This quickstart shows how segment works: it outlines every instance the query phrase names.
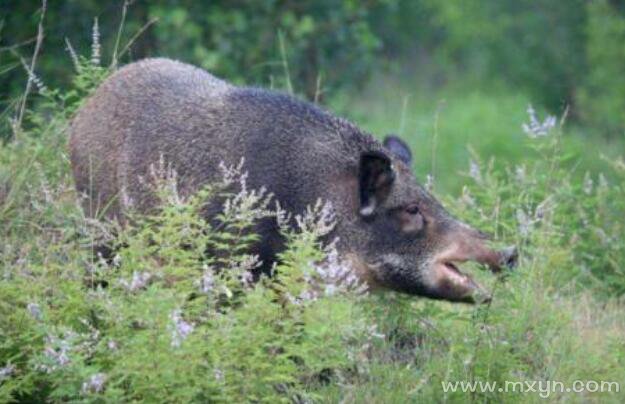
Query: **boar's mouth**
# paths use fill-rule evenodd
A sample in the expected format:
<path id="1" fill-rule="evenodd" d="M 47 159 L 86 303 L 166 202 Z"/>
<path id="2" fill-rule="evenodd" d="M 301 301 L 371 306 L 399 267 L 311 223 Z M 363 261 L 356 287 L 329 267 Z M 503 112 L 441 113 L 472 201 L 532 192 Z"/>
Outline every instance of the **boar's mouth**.
<path id="1" fill-rule="evenodd" d="M 439 261 L 434 265 L 433 272 L 433 279 L 430 280 L 429 297 L 457 302 L 472 303 L 488 303 L 492 298 L 491 294 L 480 284 L 470 276 L 459 269 L 456 262 L 450 261 Z"/>
<path id="2" fill-rule="evenodd" d="M 481 285 L 459 269 L 459 264 L 468 261 L 473 261 L 486 266 L 493 272 L 500 272 L 503 267 L 515 267 L 518 256 L 516 248 L 512 247 L 496 252 L 485 247 L 478 249 L 473 249 L 466 255 L 464 246 L 456 244 L 449 249 L 427 261 L 415 271 L 407 271 L 392 255 L 381 262 L 373 263 L 368 263 L 356 254 L 348 254 L 349 259 L 359 275 L 372 289 L 391 289 L 414 295 L 418 295 L 433 299 L 467 303 L 486 303 L 492 300 L 491 294 Z M 405 276 L 412 273 L 417 276 Z"/>
<path id="3" fill-rule="evenodd" d="M 434 259 L 426 280 L 428 296 L 433 298 L 459 302 L 474 303 L 488 303 L 492 298 L 491 294 L 481 285 L 459 269 L 459 263 L 471 261 L 488 266 L 493 273 L 501 272 L 502 267 L 513 267 L 518 257 L 516 248 L 509 247 L 500 251 L 495 251 L 485 246 L 482 240 L 477 240 L 470 244 L 464 243 L 455 244 L 451 249 L 441 254 Z"/>

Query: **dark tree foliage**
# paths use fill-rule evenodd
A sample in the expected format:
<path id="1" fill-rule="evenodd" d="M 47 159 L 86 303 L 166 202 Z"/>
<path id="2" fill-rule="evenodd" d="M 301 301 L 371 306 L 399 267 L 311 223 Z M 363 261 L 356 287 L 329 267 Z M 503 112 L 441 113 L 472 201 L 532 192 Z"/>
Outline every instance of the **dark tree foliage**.
<path id="1" fill-rule="evenodd" d="M 282 1 L 278 0 L 248 1 L 243 0 L 202 2 L 190 0 L 174 1 L 136 1 L 128 7 L 120 49 L 139 31 L 153 20 L 157 21 L 137 37 L 121 61 L 125 62 L 151 56 L 166 56 L 191 62 L 233 81 L 265 83 L 276 79 L 276 86 L 286 88 L 285 61 L 288 65 L 289 75 L 295 89 L 311 99 L 325 87 L 334 88 L 361 81 L 374 63 L 373 56 L 382 45 L 373 31 L 369 18 L 371 9 L 384 9 L 386 2 L 378 0 L 365 2 L 332 0 L 310 1 Z M 94 17 L 98 18 L 105 59 L 110 56 L 115 45 L 124 2 L 99 2 L 89 1 L 48 2 L 46 34 L 39 70 L 52 80 L 64 81 L 69 76 L 63 72 L 72 65 L 66 50 L 66 37 L 80 53 L 88 53 L 91 41 L 91 33 Z M 39 3 L 35 1 L 7 0 L 0 5 L 0 14 L 3 25 L 1 40 L 3 45 L 11 45 L 27 41 L 35 35 L 38 18 Z M 13 53 L 3 59 L 3 67 L 13 70 L 4 74 L 0 87 L 4 93 L 22 90 L 14 81 L 24 75 Z M 18 53 L 27 58 L 32 46 L 18 47 Z"/>
<path id="2" fill-rule="evenodd" d="M 496 80 L 529 94 L 535 102 L 558 114 L 567 105 L 576 119 L 593 125 L 603 133 L 622 136 L 625 126 L 625 84 L 622 73 L 625 69 L 625 14 L 622 2 L 611 0 L 570 0 L 475 0 L 453 1 L 421 0 L 222 0 L 206 1 L 184 0 L 129 1 L 119 51 L 132 42 L 120 59 L 122 63 L 150 56 L 168 56 L 198 65 L 231 81 L 291 88 L 300 95 L 317 100 L 347 87 L 358 89 L 374 69 L 400 66 L 414 74 L 436 71 L 435 84 L 457 75 L 486 83 Z M 123 1 L 68 0 L 49 1 L 45 24 L 46 32 L 37 72 L 48 84 L 59 85 L 68 80 L 71 63 L 65 44 L 66 37 L 81 54 L 89 54 L 94 18 L 98 18 L 105 63 L 110 61 L 122 17 Z M 18 57 L 29 58 L 33 49 L 40 4 L 37 0 L 3 0 L 0 4 L 0 97 L 4 103 L 23 92 L 25 75 Z"/>

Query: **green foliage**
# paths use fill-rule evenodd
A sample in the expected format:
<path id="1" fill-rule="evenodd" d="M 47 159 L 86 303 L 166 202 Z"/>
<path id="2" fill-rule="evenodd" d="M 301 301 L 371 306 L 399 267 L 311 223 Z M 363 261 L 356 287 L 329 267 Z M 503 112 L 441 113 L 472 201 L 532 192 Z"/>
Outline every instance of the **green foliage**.
<path id="1" fill-rule="evenodd" d="M 297 83 L 297 88 L 312 100 L 324 85 L 334 87 L 357 82 L 372 65 L 372 56 L 379 44 L 367 20 L 368 9 L 358 6 L 358 2 L 326 0 L 325 1 L 289 3 L 276 1 L 259 2 L 253 7 L 243 7 L 233 2 L 212 2 L 208 7 L 195 2 L 177 5 L 172 11 L 171 6 L 163 4 L 150 7 L 149 15 L 159 18 L 160 22 L 155 29 L 155 35 L 163 54 L 176 55 L 185 60 L 197 61 L 204 68 L 235 81 L 250 82 L 266 82 L 268 77 L 277 80 L 283 77 L 283 62 L 287 61 L 293 82 Z M 279 33 L 283 33 L 286 51 L 282 55 L 278 38 Z M 286 89 L 287 84 L 278 82 L 274 84 Z M 189 49 L 181 54 L 180 49 Z M 172 37 L 174 31 L 180 34 Z M 349 70 L 349 79 L 345 76 Z"/>
<path id="2" fill-rule="evenodd" d="M 103 35 L 102 52 L 113 56 L 111 64 L 153 56 L 167 56 L 200 66 L 235 83 L 261 84 L 294 91 L 312 100 L 325 101 L 345 90 L 361 89 L 372 71 L 401 71 L 408 77 L 418 77 L 425 85 L 421 89 L 432 89 L 458 77 L 465 81 L 474 80 L 483 90 L 502 82 L 515 91 L 530 95 L 532 102 L 554 113 L 561 113 L 565 106 L 570 106 L 572 119 L 592 127 L 591 133 L 622 137 L 624 104 L 622 92 L 624 10 L 618 1 L 498 0 L 437 1 L 427 0 L 375 0 L 364 2 L 350 0 L 296 1 L 267 0 L 259 1 L 172 1 L 160 0 L 104 6 L 94 1 L 68 2 L 48 2 L 43 47 L 35 73 L 47 78 L 49 86 L 67 85 L 71 78 L 66 48 L 68 41 L 80 51 L 88 47 L 93 18 L 97 15 Z M 8 0 L 0 3 L 0 93 L 10 95 L 0 101 L 6 103 L 24 91 L 21 57 L 28 60 L 34 46 L 33 37 L 39 18 L 37 2 Z"/>
<path id="3" fill-rule="evenodd" d="M 622 138 L 625 131 L 625 122 L 623 118 L 625 109 L 625 79 L 621 73 L 625 64 L 625 9 L 614 2 L 602 0 L 588 3 L 586 5 L 588 15 L 586 51 L 589 66 L 588 74 L 579 93 L 580 113 L 584 114 L 586 121 L 590 122 L 595 126 L 605 128 L 611 136 Z"/>
<path id="4" fill-rule="evenodd" d="M 119 13 L 123 7 L 109 7 L 104 9 L 96 3 L 86 2 L 67 4 L 48 2 L 47 19 L 47 33 L 44 43 L 50 47 L 42 56 L 39 66 L 47 77 L 52 77 L 52 85 L 68 80 L 70 76 L 62 73 L 62 66 L 67 66 L 66 37 L 80 49 L 85 47 L 91 26 L 84 24 L 98 15 L 104 36 L 103 49 L 113 54 L 113 48 L 123 60 L 154 56 L 170 56 L 198 65 L 234 82 L 265 83 L 274 79 L 276 87 L 287 88 L 284 78 L 284 63 L 288 63 L 291 78 L 297 85 L 296 90 L 311 99 L 320 97 L 325 87 L 334 89 L 358 84 L 374 65 L 374 53 L 382 46 L 368 19 L 371 6 L 384 8 L 387 1 L 374 0 L 368 7 L 362 7 L 359 2 L 336 0 L 293 2 L 270 0 L 251 2 L 216 1 L 202 2 L 186 0 L 173 4 L 168 1 L 155 1 L 143 4 L 132 4 L 127 7 L 121 40 L 116 34 L 120 20 Z M 36 3 L 30 2 L 7 1 L 0 6 L 0 19 L 5 21 L 4 31 L 10 33 L 0 37 L 9 46 L 31 37 L 32 14 L 38 9 Z M 8 80 L 1 85 L 0 89 L 15 93 L 24 89 L 9 80 L 20 76 L 19 65 L 10 68 Z M 128 42 L 132 47 L 125 52 L 118 45 Z M 284 53 L 281 49 L 278 38 L 281 33 L 284 39 Z M 144 33 L 131 43 L 132 37 L 144 29 Z M 67 26 L 76 21 L 76 27 Z"/>
<path id="5" fill-rule="evenodd" d="M 494 77 L 529 91 L 534 101 L 539 102 L 553 111 L 560 111 L 564 103 L 573 101 L 574 92 L 584 75 L 584 27 L 586 17 L 583 0 L 564 2 L 550 0 L 472 1 L 425 2 L 436 10 L 434 21 L 440 28 L 444 37 L 439 52 L 445 62 L 481 75 L 483 79 L 490 80 Z"/>

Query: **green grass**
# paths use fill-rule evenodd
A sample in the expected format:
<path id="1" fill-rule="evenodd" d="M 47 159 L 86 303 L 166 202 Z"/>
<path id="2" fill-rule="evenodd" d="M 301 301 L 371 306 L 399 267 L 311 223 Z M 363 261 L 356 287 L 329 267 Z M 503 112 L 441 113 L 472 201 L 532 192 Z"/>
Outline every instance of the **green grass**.
<path id="1" fill-rule="evenodd" d="M 389 133 L 397 134 L 407 141 L 414 154 L 414 170 L 423 182 L 427 174 L 434 174 L 437 188 L 445 192 L 458 191 L 464 181 L 460 173 L 468 170 L 472 150 L 484 158 L 495 158 L 496 167 L 502 168 L 507 164 L 521 164 L 537 158 L 529 146 L 532 142 L 522 130 L 521 125 L 528 121 L 527 108 L 533 102 L 528 96 L 504 85 L 464 84 L 461 78 L 440 88 L 433 88 L 415 80 L 408 79 L 400 81 L 395 77 L 378 77 L 357 96 L 340 96 L 335 99 L 332 106 L 370 132 L 380 138 Z M 584 175 L 585 171 L 598 172 L 609 172 L 609 165 L 598 157 L 602 154 L 615 158 L 625 147 L 625 142 L 621 139 L 605 140 L 597 136 L 588 128 L 580 129 L 568 120 L 565 124 L 565 138 L 563 154 L 568 158 L 567 166 L 575 169 L 575 175 Z M 539 119 L 545 117 L 545 112 L 539 110 Z"/>

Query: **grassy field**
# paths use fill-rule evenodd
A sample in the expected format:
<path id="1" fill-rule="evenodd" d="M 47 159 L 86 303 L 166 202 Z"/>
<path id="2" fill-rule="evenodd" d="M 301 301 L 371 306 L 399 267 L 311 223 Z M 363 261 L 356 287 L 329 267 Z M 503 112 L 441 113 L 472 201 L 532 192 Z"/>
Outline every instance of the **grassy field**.
<path id="1" fill-rule="evenodd" d="M 333 107 L 359 124 L 363 128 L 380 137 L 388 133 L 397 133 L 409 143 L 415 156 L 415 170 L 423 181 L 427 174 L 434 174 L 442 192 L 458 191 L 466 181 L 461 174 L 468 170 L 472 152 L 484 159 L 494 158 L 496 168 L 503 168 L 507 165 L 522 164 L 540 157 L 531 149 L 532 140 L 522 131 L 522 124 L 528 121 L 527 109 L 532 103 L 532 99 L 527 95 L 497 83 L 487 86 L 482 83 L 463 82 L 462 78 L 438 87 L 428 86 L 424 79 L 414 80 L 402 78 L 379 76 L 356 97 L 336 97 Z M 591 128 L 580 128 L 571 123 L 563 107 L 558 119 L 564 118 L 564 133 L 563 152 L 566 156 L 568 165 L 583 176 L 586 171 L 609 173 L 609 163 L 597 157 L 603 155 L 611 159 L 618 158 L 625 147 L 621 138 L 606 140 L 593 133 Z M 546 112 L 538 110 L 538 118 L 545 118 Z"/>
<path id="2" fill-rule="evenodd" d="M 625 387 L 625 314 L 621 297 L 625 290 L 624 257 L 625 163 L 616 157 L 619 146 L 591 140 L 584 130 L 559 122 L 539 136 L 521 130 L 528 120 L 528 97 L 502 88 L 485 91 L 453 86 L 421 92 L 419 86 L 378 78 L 362 94 L 334 96 L 329 105 L 379 136 L 395 131 L 408 141 L 415 155 L 415 170 L 424 183 L 427 174 L 434 173 L 434 191 L 457 216 L 496 235 L 495 244 L 517 244 L 521 250 L 520 267 L 500 279 L 472 270 L 494 293 L 493 303 L 479 306 L 455 305 L 389 293 L 365 294 L 355 285 L 341 283 L 316 295 L 314 285 L 333 285 L 336 281 L 328 265 L 344 270 L 339 262 L 320 264 L 333 250 L 317 242 L 332 221 L 322 207 L 312 210 L 298 230 L 283 229 L 290 248 L 281 256 L 279 283 L 267 280 L 253 286 L 245 282 L 245 270 L 254 265 L 244 251 L 253 239 L 236 236 L 265 213 L 262 195 L 246 194 L 223 215 L 221 228 L 209 228 L 197 212 L 206 199 L 218 196 L 230 198 L 217 183 L 192 198 L 178 198 L 171 186 L 172 176 L 162 169 L 156 189 L 162 198 L 162 210 L 151 216 L 135 215 L 133 225 L 120 230 L 114 224 L 84 217 L 73 189 L 66 149 L 66 130 L 70 115 L 106 72 L 83 59 L 72 89 L 44 90 L 36 110 L 27 113 L 13 140 L 0 148 L 0 227 L 2 231 L 0 285 L 0 402 L 121 402 L 130 401 L 165 402 L 204 401 L 225 402 L 537 402 L 545 400 L 573 402 L 623 402 L 623 391 L 596 392 L 595 386 Z M 109 263 L 93 255 L 93 247 L 104 239 L 118 247 L 116 258 Z M 443 389 L 446 382 L 499 383 L 493 388 L 464 392 Z M 224 258 L 204 256 L 206 245 L 229 252 Z M 566 393 L 548 382 L 585 391 Z"/>

